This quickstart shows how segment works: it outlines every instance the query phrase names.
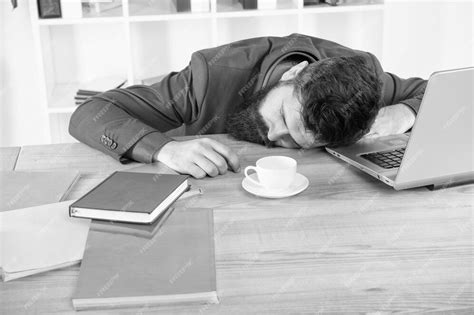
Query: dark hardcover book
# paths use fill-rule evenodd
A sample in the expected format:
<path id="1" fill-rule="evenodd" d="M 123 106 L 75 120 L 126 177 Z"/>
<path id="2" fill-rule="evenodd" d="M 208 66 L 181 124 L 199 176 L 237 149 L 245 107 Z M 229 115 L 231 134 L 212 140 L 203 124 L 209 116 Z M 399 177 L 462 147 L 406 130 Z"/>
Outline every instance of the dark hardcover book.
<path id="1" fill-rule="evenodd" d="M 73 98 L 76 100 L 85 100 L 89 98 L 91 96 L 81 96 L 77 95 Z"/>
<path id="2" fill-rule="evenodd" d="M 338 0 L 304 0 L 304 6 L 318 5 L 323 4 L 328 4 L 334 6 L 340 3 L 342 1 Z"/>
<path id="3" fill-rule="evenodd" d="M 167 174 L 145 173 L 126 172 L 116 171 L 70 206 L 69 211 L 70 216 L 84 218 L 125 222 L 144 223 L 151 223 L 177 199 L 189 187 L 187 175 L 173 175 Z"/>
<path id="4" fill-rule="evenodd" d="M 174 210 L 167 220 L 151 239 L 131 236 L 126 234 L 106 232 L 98 229 L 93 220 L 88 237 L 75 293 L 72 299 L 73 307 L 77 310 L 126 307 L 141 307 L 180 303 L 218 303 L 216 283 L 213 210 L 204 208 L 184 208 Z"/>
<path id="5" fill-rule="evenodd" d="M 79 89 L 80 90 L 78 90 L 76 95 L 81 96 L 93 96 L 98 94 L 102 92 L 96 91 L 91 91 Z"/>
<path id="6" fill-rule="evenodd" d="M 191 10 L 191 0 L 173 0 L 173 2 L 176 8 L 177 12 L 186 12 Z"/>
<path id="7" fill-rule="evenodd" d="M 239 0 L 243 7 L 243 9 L 257 9 L 257 0 Z"/>
<path id="8" fill-rule="evenodd" d="M 85 82 L 81 83 L 77 92 L 77 94 L 88 95 L 94 95 L 113 89 L 123 87 L 127 80 L 120 76 L 106 76 L 104 77 L 98 77 L 92 80 Z"/>
<path id="9" fill-rule="evenodd" d="M 38 13 L 40 18 L 56 18 L 61 17 L 61 9 L 60 0 L 37 0 L 38 9 Z"/>

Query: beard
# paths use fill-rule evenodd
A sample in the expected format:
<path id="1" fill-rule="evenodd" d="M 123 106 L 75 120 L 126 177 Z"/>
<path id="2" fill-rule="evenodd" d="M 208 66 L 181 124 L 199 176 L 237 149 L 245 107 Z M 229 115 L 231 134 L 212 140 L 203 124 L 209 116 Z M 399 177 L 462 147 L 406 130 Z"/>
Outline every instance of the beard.
<path id="1" fill-rule="evenodd" d="M 245 100 L 239 107 L 237 111 L 227 116 L 225 125 L 227 133 L 236 139 L 265 145 L 268 147 L 273 146 L 273 142 L 269 140 L 267 136 L 268 132 L 268 128 L 259 110 L 263 102 L 270 91 L 279 86 L 279 82 L 268 86 L 258 91 Z"/>

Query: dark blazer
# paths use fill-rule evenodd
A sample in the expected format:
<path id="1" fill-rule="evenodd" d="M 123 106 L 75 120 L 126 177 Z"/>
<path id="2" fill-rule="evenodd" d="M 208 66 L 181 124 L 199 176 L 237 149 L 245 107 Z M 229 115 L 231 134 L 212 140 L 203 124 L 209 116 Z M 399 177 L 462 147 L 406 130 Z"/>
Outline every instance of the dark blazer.
<path id="1" fill-rule="evenodd" d="M 184 124 L 186 135 L 202 134 L 225 133 L 225 117 L 236 109 L 249 94 L 280 78 L 271 78 L 272 69 L 284 59 L 295 57 L 312 61 L 338 56 L 360 55 L 365 57 L 383 83 L 383 105 L 389 105 L 403 102 L 417 112 L 427 82 L 419 78 L 401 79 L 391 73 L 385 73 L 376 57 L 369 53 L 352 49 L 327 40 L 298 34 L 292 34 L 286 37 L 262 37 L 243 40 L 193 53 L 189 65 L 180 72 L 173 72 L 164 77 L 160 82 L 150 86 L 136 85 L 121 89 L 114 89 L 92 97 L 79 106 L 72 115 L 69 126 L 69 133 L 80 141 L 111 156 L 123 163 L 131 159 L 141 162 L 150 163 L 154 154 L 171 139 L 162 133 L 179 127 Z"/>

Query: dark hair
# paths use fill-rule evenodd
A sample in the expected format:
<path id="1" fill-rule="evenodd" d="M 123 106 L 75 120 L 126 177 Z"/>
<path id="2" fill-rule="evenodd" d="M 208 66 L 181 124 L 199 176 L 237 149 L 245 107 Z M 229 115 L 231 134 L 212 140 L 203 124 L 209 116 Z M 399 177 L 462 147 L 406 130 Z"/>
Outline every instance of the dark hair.
<path id="1" fill-rule="evenodd" d="M 293 81 L 295 86 L 295 94 L 302 105 L 302 115 L 306 128 L 314 133 L 319 141 L 323 142 L 330 146 L 348 145 L 355 142 L 368 132 L 380 108 L 381 90 L 381 84 L 374 70 L 369 67 L 362 56 L 328 58 L 311 64 L 301 71 Z"/>

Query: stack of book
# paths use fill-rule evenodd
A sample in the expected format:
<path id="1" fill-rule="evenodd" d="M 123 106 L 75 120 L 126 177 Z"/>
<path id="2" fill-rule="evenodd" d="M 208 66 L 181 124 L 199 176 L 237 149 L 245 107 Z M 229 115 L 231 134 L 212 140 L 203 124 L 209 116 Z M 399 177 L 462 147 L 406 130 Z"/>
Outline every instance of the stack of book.
<path id="1" fill-rule="evenodd" d="M 128 171 L 118 171 L 113 173 L 98 185 L 70 206 L 70 216 L 82 218 L 93 218 L 91 228 L 88 235 L 76 290 L 72 300 L 75 310 L 124 307 L 143 307 L 179 303 L 218 303 L 215 266 L 213 210 L 204 208 L 181 208 L 175 209 L 171 206 L 189 187 L 188 176 L 180 175 L 134 172 Z"/>
<path id="2" fill-rule="evenodd" d="M 76 290 L 72 299 L 75 310 L 127 307 L 145 307 L 181 303 L 219 303 L 216 282 L 213 209 L 204 208 L 170 207 L 189 187 L 188 176 L 182 175 L 149 173 L 136 171 L 116 171 L 79 199 L 43 204 L 47 202 L 62 200 L 78 177 L 78 172 L 0 172 L 0 181 L 6 184 L 0 193 L 0 276 L 5 281 L 72 265 L 82 261 Z"/>
<path id="3" fill-rule="evenodd" d="M 126 81 L 123 77 L 111 76 L 103 77 L 92 80 L 81 84 L 74 98 L 76 106 L 81 104 L 90 97 L 109 90 L 122 87 L 125 85 Z"/>
<path id="4" fill-rule="evenodd" d="M 141 223 L 151 224 L 183 194 L 189 187 L 187 175 L 157 174 L 115 171 L 104 180 L 70 206 L 70 216 L 74 217 L 116 221 L 114 222 Z"/>

